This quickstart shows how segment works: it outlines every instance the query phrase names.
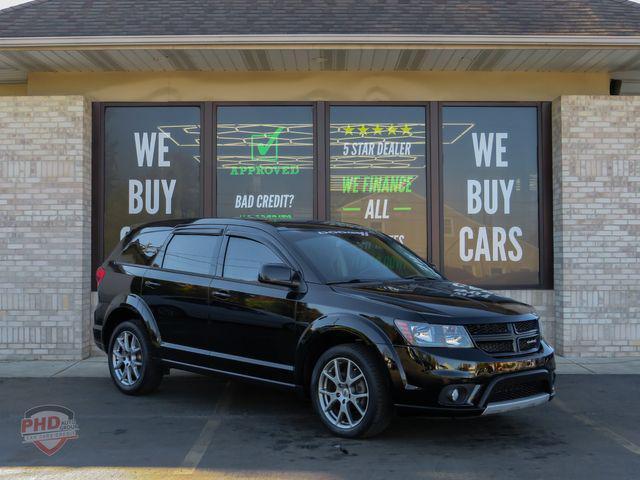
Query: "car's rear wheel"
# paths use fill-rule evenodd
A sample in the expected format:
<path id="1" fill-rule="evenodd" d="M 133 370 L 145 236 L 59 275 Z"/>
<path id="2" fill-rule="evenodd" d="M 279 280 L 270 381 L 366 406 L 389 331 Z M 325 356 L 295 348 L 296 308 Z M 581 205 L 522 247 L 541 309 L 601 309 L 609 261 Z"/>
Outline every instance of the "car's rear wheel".
<path id="1" fill-rule="evenodd" d="M 384 371 L 377 357 L 367 347 L 357 344 L 346 344 L 331 348 L 318 359 L 312 375 L 311 391 L 314 407 L 326 427 L 335 435 L 351 438 L 373 436 L 383 431 L 389 424 L 392 414 L 391 401 L 388 382 Z"/>
<path id="2" fill-rule="evenodd" d="M 112 379 L 117 387 L 124 393 L 131 395 L 138 395 L 152 392 L 158 387 L 162 379 L 162 369 L 152 357 L 152 347 L 148 335 L 138 321 L 133 320 L 120 323 L 113 332 L 109 346 L 109 368 Z"/>

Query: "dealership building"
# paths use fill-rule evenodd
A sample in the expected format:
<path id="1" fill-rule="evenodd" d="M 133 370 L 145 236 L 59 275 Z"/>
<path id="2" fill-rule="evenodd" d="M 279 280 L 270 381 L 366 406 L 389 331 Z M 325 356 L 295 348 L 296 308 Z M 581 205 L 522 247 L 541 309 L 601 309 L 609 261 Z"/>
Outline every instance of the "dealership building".
<path id="1" fill-rule="evenodd" d="M 640 95 L 640 36 L 640 5 L 624 0 L 422 0 L 305 2 L 298 0 L 244 2 L 240 1 L 35 0 L 0 12 L 0 359 L 80 359 L 92 354 L 92 306 L 96 300 L 94 270 L 131 226 L 152 220 L 205 216 L 275 219 L 313 219 L 351 222 L 382 230 L 433 263 L 451 280 L 493 290 L 537 307 L 546 339 L 567 357 L 620 357 L 640 355 Z"/>

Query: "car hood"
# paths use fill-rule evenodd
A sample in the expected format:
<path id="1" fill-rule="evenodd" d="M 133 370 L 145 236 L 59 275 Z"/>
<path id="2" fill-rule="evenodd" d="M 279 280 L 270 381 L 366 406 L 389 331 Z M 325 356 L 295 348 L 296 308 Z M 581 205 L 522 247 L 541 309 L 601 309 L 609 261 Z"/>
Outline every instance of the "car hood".
<path id="1" fill-rule="evenodd" d="M 504 321 L 514 321 L 513 316 L 532 316 L 535 312 L 530 306 L 479 288 L 458 283 L 440 280 L 419 280 L 415 281 L 387 282 L 354 284 L 335 286 L 335 290 L 343 293 L 389 304 L 430 316 L 455 317 L 457 322 L 461 320 L 465 323 L 474 321 L 491 319 L 498 322 L 501 317 Z"/>

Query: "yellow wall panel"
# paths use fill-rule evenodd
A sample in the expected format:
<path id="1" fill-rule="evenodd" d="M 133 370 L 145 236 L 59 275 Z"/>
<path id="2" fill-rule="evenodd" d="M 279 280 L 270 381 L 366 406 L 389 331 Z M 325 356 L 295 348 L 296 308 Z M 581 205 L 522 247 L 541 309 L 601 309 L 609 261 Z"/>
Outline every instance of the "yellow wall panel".
<path id="1" fill-rule="evenodd" d="M 551 100 L 561 95 L 609 94 L 609 76 L 605 74 L 498 72 L 308 72 L 301 73 L 271 72 L 108 72 L 104 73 L 30 73 L 28 84 L 28 95 L 84 95 L 95 101 L 173 101 L 212 100 L 225 101 L 298 100 L 370 101 L 465 100 L 540 101 Z"/>
<path id="2" fill-rule="evenodd" d="M 0 96 L 22 96 L 27 95 L 27 84 L 0 84 Z"/>

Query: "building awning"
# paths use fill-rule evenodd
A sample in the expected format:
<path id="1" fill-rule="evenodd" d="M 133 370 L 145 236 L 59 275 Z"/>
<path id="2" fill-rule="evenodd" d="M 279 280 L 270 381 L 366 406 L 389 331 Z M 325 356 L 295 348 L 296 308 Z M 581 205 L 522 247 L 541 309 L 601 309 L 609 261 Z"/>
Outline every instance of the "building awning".
<path id="1" fill-rule="evenodd" d="M 527 0 L 405 0 L 396 2 L 343 0 L 332 2 L 302 2 L 298 0 L 265 1 L 250 3 L 238 0 L 211 2 L 191 0 L 160 0 L 151 2 L 92 0 L 83 1 L 37 0 L 26 4 L 0 11 L 0 83 L 24 82 L 29 72 L 174 71 L 429 71 L 620 72 L 640 70 L 640 5 L 624 0 L 542 0 L 534 2 Z"/>

